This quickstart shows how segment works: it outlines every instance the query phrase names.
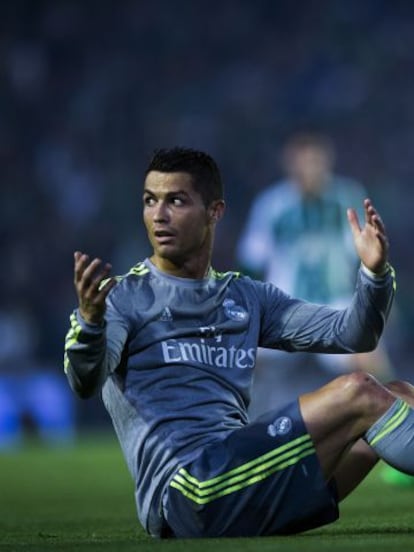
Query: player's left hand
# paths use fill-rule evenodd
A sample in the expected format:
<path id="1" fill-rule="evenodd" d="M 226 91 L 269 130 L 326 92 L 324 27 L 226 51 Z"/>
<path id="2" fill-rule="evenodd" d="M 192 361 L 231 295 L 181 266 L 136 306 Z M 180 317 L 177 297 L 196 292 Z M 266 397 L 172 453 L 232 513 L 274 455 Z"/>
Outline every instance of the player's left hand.
<path id="1" fill-rule="evenodd" d="M 348 209 L 347 212 L 348 219 L 353 235 L 356 250 L 363 264 L 374 273 L 380 274 L 385 270 L 388 259 L 389 244 L 384 224 L 377 211 L 369 199 L 364 199 L 365 224 L 361 226 L 355 209 Z"/>

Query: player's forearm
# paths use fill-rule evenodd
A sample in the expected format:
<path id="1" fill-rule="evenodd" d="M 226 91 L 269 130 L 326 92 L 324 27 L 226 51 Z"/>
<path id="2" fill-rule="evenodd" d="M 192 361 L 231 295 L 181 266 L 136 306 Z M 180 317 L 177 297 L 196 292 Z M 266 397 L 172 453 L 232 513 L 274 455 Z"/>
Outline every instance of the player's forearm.
<path id="1" fill-rule="evenodd" d="M 346 334 L 351 342 L 353 341 L 353 348 L 358 352 L 364 352 L 372 350 L 375 348 L 382 334 L 392 306 L 395 294 L 395 272 L 390 266 L 387 272 L 380 277 L 374 278 L 361 269 L 359 273 L 356 288 L 352 303 L 348 310 L 349 312 L 349 318 L 346 324 Z"/>
<path id="2" fill-rule="evenodd" d="M 381 278 L 375 280 L 360 272 L 358 276 L 356 290 L 350 305 L 347 309 L 339 310 L 324 306 L 319 306 L 303 302 L 297 302 L 284 313 L 285 322 L 282 333 L 282 342 L 287 350 L 336 353 L 344 353 L 367 352 L 375 348 L 383 331 L 385 323 L 392 305 L 394 294 L 394 281 L 392 272 Z"/>
<path id="3" fill-rule="evenodd" d="M 375 279 L 367 275 L 363 270 L 359 270 L 355 293 L 350 305 L 340 316 L 336 324 L 337 329 L 333 345 L 340 348 L 340 352 L 365 352 L 371 351 L 376 347 L 381 336 L 393 302 L 395 291 L 394 271 L 390 269 L 383 277 Z"/>
<path id="4" fill-rule="evenodd" d="M 87 398 L 93 395 L 102 385 L 109 370 L 107 355 L 106 338 L 105 326 L 98 326 L 87 324 L 79 315 L 77 310 L 71 316 L 71 327 L 67 333 L 65 347 L 65 370 L 71 387 L 76 394 L 83 398 Z"/>

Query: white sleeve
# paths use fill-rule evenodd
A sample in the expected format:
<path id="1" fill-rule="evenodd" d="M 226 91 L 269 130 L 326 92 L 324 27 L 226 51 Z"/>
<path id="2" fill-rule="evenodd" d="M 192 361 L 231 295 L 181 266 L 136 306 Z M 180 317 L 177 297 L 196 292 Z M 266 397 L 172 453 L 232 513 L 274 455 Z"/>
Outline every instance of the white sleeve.
<path id="1" fill-rule="evenodd" d="M 243 268 L 255 272 L 260 272 L 264 270 L 268 262 L 268 258 L 272 247 L 272 206 L 273 202 L 270 198 L 270 193 L 264 192 L 258 196 L 253 203 L 248 216 L 247 222 L 243 230 L 237 246 L 237 257 L 238 261 Z"/>

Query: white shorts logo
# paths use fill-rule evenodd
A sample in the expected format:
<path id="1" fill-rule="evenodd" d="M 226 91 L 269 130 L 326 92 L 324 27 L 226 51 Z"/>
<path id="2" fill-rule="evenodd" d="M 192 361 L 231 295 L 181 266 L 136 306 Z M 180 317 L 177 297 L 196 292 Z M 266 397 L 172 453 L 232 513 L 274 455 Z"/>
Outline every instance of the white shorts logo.
<path id="1" fill-rule="evenodd" d="M 291 431 L 292 427 L 292 422 L 290 418 L 285 416 L 283 416 L 276 419 L 273 423 L 268 426 L 267 430 L 267 434 L 272 437 L 276 437 L 278 435 L 286 435 Z"/>

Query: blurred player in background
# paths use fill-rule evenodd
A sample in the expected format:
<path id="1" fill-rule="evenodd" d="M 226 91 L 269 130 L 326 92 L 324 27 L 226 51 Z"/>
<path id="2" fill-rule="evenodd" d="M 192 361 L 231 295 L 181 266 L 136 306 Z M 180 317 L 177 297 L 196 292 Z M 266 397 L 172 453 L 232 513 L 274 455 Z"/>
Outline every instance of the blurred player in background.
<path id="1" fill-rule="evenodd" d="M 347 205 L 361 205 L 367 194 L 362 185 L 354 180 L 334 173 L 335 153 L 333 144 L 327 136 L 314 132 L 297 132 L 287 141 L 282 154 L 282 166 L 286 176 L 272 184 L 258 195 L 253 204 L 237 250 L 239 264 L 243 272 L 275 284 L 291 295 L 313 302 L 327 304 L 340 308 L 347 304 L 354 291 L 356 269 L 359 262 L 354 246 L 346 215 Z M 331 378 L 332 374 L 357 370 L 367 371 L 383 381 L 388 381 L 393 377 L 391 363 L 384 347 L 381 343 L 374 352 L 351 355 L 318 355 L 312 358 L 298 353 L 294 355 L 268 350 L 259 351 L 250 411 L 253 418 L 272 407 L 276 399 L 288 401 L 299 392 L 304 392 Z M 319 371 L 311 370 L 305 375 L 302 367 L 307 364 L 317 364 Z M 285 383 L 281 382 L 281 373 L 285 375 Z"/>

